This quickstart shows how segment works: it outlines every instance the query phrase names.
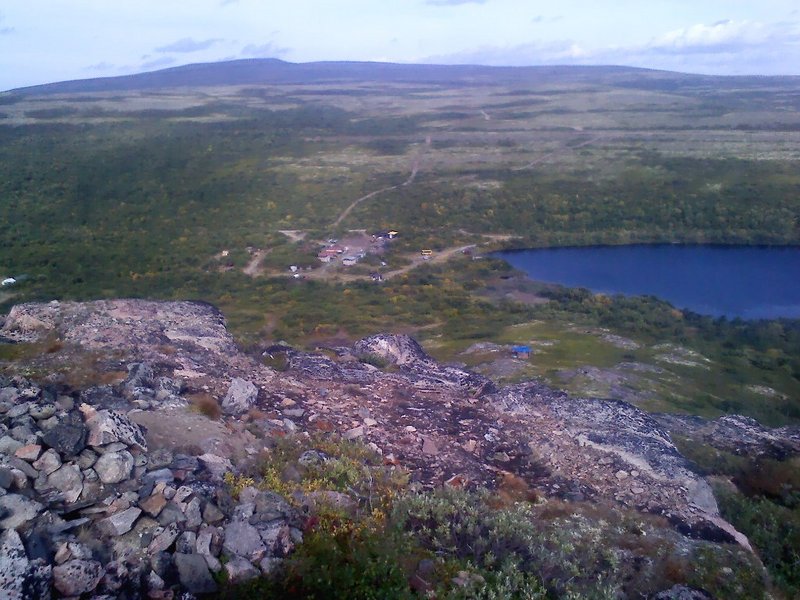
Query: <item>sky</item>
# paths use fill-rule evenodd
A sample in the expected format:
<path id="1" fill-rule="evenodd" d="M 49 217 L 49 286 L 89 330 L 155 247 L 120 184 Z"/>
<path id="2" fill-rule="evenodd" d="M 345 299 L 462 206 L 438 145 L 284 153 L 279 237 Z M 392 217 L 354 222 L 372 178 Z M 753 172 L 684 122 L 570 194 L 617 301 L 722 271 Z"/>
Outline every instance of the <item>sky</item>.
<path id="1" fill-rule="evenodd" d="M 192 63 L 261 57 L 278 58 L 293 62 L 344 60 L 496 65 L 613 64 L 711 74 L 800 75 L 800 4 L 793 0 L 435 0 L 1 0 L 0 5 L 0 90 L 58 81 L 136 73 Z"/>

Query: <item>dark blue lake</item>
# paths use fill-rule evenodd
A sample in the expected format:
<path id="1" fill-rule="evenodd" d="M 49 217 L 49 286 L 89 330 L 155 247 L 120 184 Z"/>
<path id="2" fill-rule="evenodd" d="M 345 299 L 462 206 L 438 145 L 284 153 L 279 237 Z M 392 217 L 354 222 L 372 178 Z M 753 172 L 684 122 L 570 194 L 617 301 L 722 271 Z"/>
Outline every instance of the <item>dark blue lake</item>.
<path id="1" fill-rule="evenodd" d="M 800 247 L 778 247 L 679 245 L 635 245 L 630 246 L 552 248 L 501 252 L 494 254 L 538 281 L 556 283 L 571 287 L 584 287 L 596 292 L 631 295 L 654 295 L 680 308 L 686 308 L 698 313 L 716 316 L 739 317 L 746 319 L 775 318 L 800 318 Z"/>

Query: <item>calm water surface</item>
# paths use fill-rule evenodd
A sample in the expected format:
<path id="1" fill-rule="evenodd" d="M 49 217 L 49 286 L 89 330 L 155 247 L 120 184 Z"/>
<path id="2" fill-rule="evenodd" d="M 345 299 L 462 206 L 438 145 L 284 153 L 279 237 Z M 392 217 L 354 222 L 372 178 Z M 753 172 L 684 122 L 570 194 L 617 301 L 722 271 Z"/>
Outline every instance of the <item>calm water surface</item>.
<path id="1" fill-rule="evenodd" d="M 632 295 L 653 295 L 668 301 L 677 307 L 703 314 L 751 319 L 788 317 L 800 319 L 800 247 L 770 247 L 654 245 L 539 249 L 502 252 L 495 254 L 535 280 L 560 284 L 571 287 L 584 287 L 596 292 Z"/>

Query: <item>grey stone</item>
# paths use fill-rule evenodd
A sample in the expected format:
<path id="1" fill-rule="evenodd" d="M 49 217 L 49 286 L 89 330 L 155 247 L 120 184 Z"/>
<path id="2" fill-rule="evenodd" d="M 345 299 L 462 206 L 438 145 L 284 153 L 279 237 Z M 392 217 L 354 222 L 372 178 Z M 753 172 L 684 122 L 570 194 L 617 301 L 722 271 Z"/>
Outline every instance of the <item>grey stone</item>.
<path id="1" fill-rule="evenodd" d="M 194 529 L 200 526 L 203 521 L 201 509 L 201 501 L 197 498 L 193 498 L 187 505 L 184 512 L 186 518 L 185 527 L 190 529 Z"/>
<path id="2" fill-rule="evenodd" d="M 66 596 L 76 596 L 93 591 L 97 586 L 103 576 L 104 572 L 103 568 L 99 562 L 91 560 L 72 560 L 53 568 L 53 583 L 56 589 Z"/>
<path id="3" fill-rule="evenodd" d="M 56 401 L 56 404 L 59 409 L 65 411 L 72 411 L 75 407 L 75 401 L 72 397 L 65 395 L 59 395 Z"/>
<path id="4" fill-rule="evenodd" d="M 24 415 L 28 414 L 30 406 L 29 402 L 21 402 L 12 407 L 5 415 L 10 419 L 14 419 Z"/>
<path id="5" fill-rule="evenodd" d="M 301 465 L 306 468 L 320 465 L 330 460 L 330 456 L 323 452 L 318 450 L 307 450 L 301 454 L 297 462 Z"/>
<path id="6" fill-rule="evenodd" d="M 245 557 L 249 560 L 260 560 L 263 556 L 266 549 L 257 529 L 248 523 L 241 521 L 235 521 L 228 524 L 224 530 L 224 536 L 223 549 L 228 555 Z"/>
<path id="7" fill-rule="evenodd" d="M 67 464 L 62 466 L 48 476 L 47 485 L 56 489 L 63 493 L 64 499 L 67 503 L 73 503 L 78 499 L 83 489 L 83 479 L 79 468 L 73 464 Z"/>
<path id="8" fill-rule="evenodd" d="M 234 378 L 222 403 L 222 408 L 227 414 L 240 415 L 247 412 L 255 403 L 258 395 L 258 390 L 254 384 L 241 378 Z"/>
<path id="9" fill-rule="evenodd" d="M 0 488 L 7 490 L 11 488 L 14 482 L 14 478 L 11 469 L 5 466 L 0 466 Z"/>
<path id="10" fill-rule="evenodd" d="M 203 520 L 207 523 L 214 524 L 219 522 L 223 520 L 225 516 L 213 502 L 207 502 L 203 510 L 202 514 Z"/>
<path id="11" fill-rule="evenodd" d="M 152 540 L 147 549 L 152 553 L 162 552 L 171 546 L 178 536 L 179 532 L 178 527 L 175 523 L 169 525 Z"/>
<path id="12" fill-rule="evenodd" d="M 90 449 L 86 448 L 78 455 L 77 465 L 83 470 L 91 468 L 97 460 L 98 456 L 95 452 Z"/>
<path id="13" fill-rule="evenodd" d="M 38 600 L 50 600 L 51 596 L 52 569 L 52 565 L 43 559 L 39 558 L 31 561 L 29 567 L 26 592 L 27 597 L 34 598 Z"/>
<path id="14" fill-rule="evenodd" d="M 259 530 L 259 534 L 267 549 L 268 555 L 281 556 L 287 556 L 294 548 L 294 544 L 291 538 L 289 526 L 282 522 L 278 522 Z"/>
<path id="15" fill-rule="evenodd" d="M 0 529 L 5 529 L 9 530 L 16 529 L 35 518 L 43 508 L 42 504 L 17 494 L 7 494 L 4 496 L 0 497 Z"/>
<path id="16" fill-rule="evenodd" d="M 29 463 L 15 456 L 6 458 L 6 464 L 7 466 L 23 472 L 28 478 L 33 479 L 37 478 L 39 474 L 35 468 Z"/>
<path id="17" fill-rule="evenodd" d="M 152 388 L 154 379 L 154 373 L 152 365 L 146 362 L 141 363 L 132 363 L 127 366 L 128 371 L 128 375 L 123 385 L 125 392 L 129 395 L 134 395 L 141 393 L 145 390 L 152 392 Z"/>
<path id="18" fill-rule="evenodd" d="M 174 523 L 183 523 L 186 521 L 186 517 L 176 503 L 170 501 L 163 508 L 158 515 L 158 522 L 164 526 Z"/>
<path id="19" fill-rule="evenodd" d="M 199 466 L 199 462 L 197 458 L 198 457 L 181 454 L 174 455 L 174 457 L 170 467 L 176 470 L 184 470 L 190 472 L 194 472 Z"/>
<path id="20" fill-rule="evenodd" d="M 209 571 L 206 561 L 203 556 L 196 554 L 175 553 L 174 559 L 178 572 L 178 576 L 182 587 L 194 594 L 206 594 L 215 592 L 217 588 L 216 584 Z"/>
<path id="21" fill-rule="evenodd" d="M 234 556 L 224 566 L 229 581 L 234 584 L 242 583 L 253 579 L 259 576 L 259 570 L 254 567 L 250 561 L 238 556 Z"/>
<path id="22" fill-rule="evenodd" d="M 49 431 L 58 425 L 59 425 L 58 417 L 54 416 L 47 419 L 42 420 L 38 422 L 39 429 L 43 432 Z"/>
<path id="23" fill-rule="evenodd" d="M 48 475 L 60 468 L 62 463 L 59 455 L 57 451 L 51 448 L 44 452 L 33 464 L 34 468 Z"/>
<path id="24" fill-rule="evenodd" d="M 32 428 L 26 424 L 21 424 L 15 426 L 9 430 L 9 435 L 14 439 L 22 443 L 24 446 L 33 444 L 37 441 L 37 437 L 34 433 Z"/>
<path id="25" fill-rule="evenodd" d="M 100 455 L 115 452 L 119 452 L 127 450 L 128 446 L 121 442 L 113 442 L 102 446 L 94 447 L 94 451 Z"/>
<path id="26" fill-rule="evenodd" d="M 225 474 L 233 471 L 233 466 L 230 460 L 210 453 L 208 453 L 198 456 L 199 463 L 211 474 L 214 480 L 221 481 Z"/>
<path id="27" fill-rule="evenodd" d="M 176 553 L 192 554 L 196 552 L 197 536 L 194 532 L 189 531 L 185 531 L 176 539 Z"/>
<path id="28" fill-rule="evenodd" d="M 121 452 L 110 452 L 102 455 L 94 465 L 94 469 L 97 473 L 101 481 L 105 484 L 118 483 L 128 478 L 133 468 L 134 462 L 133 456 L 126 450 Z"/>
<path id="29" fill-rule="evenodd" d="M 151 570 L 147 577 L 147 586 L 148 590 L 153 591 L 158 591 L 162 590 L 165 586 L 165 582 L 156 572 Z"/>
<path id="30" fill-rule="evenodd" d="M 169 483 L 174 482 L 174 475 L 169 468 L 162 469 L 151 471 L 145 474 L 142 479 L 143 486 L 155 484 L 160 482 Z"/>
<path id="31" fill-rule="evenodd" d="M 292 512 L 291 508 L 281 495 L 270 491 L 260 491 L 256 496 L 254 500 L 255 508 L 255 512 L 260 522 L 267 522 L 288 517 Z"/>
<path id="32" fill-rule="evenodd" d="M 123 413 L 112 410 L 103 410 L 91 413 L 93 409 L 89 410 L 84 409 L 87 414 L 86 426 L 88 430 L 87 444 L 94 447 L 106 445 L 117 442 L 121 442 L 129 446 L 137 447 L 143 451 L 147 451 L 147 446 L 145 438 L 140 426 L 134 423 Z"/>
<path id="33" fill-rule="evenodd" d="M 169 449 L 162 448 L 151 451 L 148 458 L 148 470 L 162 469 L 169 466 L 173 459 L 173 454 Z"/>
<path id="34" fill-rule="evenodd" d="M 125 584 L 129 574 L 128 569 L 123 562 L 116 560 L 110 562 L 105 565 L 105 573 L 101 581 L 101 587 L 104 591 L 116 593 L 112 596 L 108 597 L 112 599 L 118 598 L 116 592 L 119 592 Z M 98 600 L 96 596 L 93 600 Z"/>
<path id="35" fill-rule="evenodd" d="M 141 515 L 142 510 L 136 507 L 131 507 L 102 520 L 97 523 L 98 530 L 109 536 L 119 536 L 124 534 L 131 530 L 135 521 Z"/>
<path id="36" fill-rule="evenodd" d="M 30 416 L 37 420 L 47 419 L 53 416 L 56 412 L 56 408 L 54 404 L 50 403 L 42 404 L 33 405 L 29 410 Z"/>
<path id="37" fill-rule="evenodd" d="M 277 567 L 281 564 L 282 560 L 278 558 L 272 557 L 266 557 L 259 562 L 259 567 L 261 571 L 264 575 L 269 575 L 273 573 Z"/>
<path id="38" fill-rule="evenodd" d="M 19 390 L 15 387 L 3 387 L 0 391 L 0 402 L 5 403 L 15 403 L 19 397 Z"/>
<path id="39" fill-rule="evenodd" d="M 58 425 L 48 430 L 43 437 L 42 440 L 46 445 L 65 455 L 72 456 L 76 455 L 85 448 L 86 432 L 86 428 L 79 414 L 75 413 L 69 413 L 69 416 L 61 420 Z"/>
<path id="40" fill-rule="evenodd" d="M 0 533 L 0 597 L 12 600 L 21 600 L 25 598 L 24 591 L 29 568 L 29 561 L 20 537 L 15 530 L 11 529 Z"/>
<path id="41" fill-rule="evenodd" d="M 342 437 L 347 440 L 351 440 L 359 438 L 363 436 L 365 432 L 365 428 L 363 426 L 359 426 L 348 430 L 344 433 Z"/>
<path id="42" fill-rule="evenodd" d="M 23 444 L 17 440 L 10 436 L 4 436 L 0 438 L 0 454 L 13 455 L 17 450 L 23 446 Z"/>

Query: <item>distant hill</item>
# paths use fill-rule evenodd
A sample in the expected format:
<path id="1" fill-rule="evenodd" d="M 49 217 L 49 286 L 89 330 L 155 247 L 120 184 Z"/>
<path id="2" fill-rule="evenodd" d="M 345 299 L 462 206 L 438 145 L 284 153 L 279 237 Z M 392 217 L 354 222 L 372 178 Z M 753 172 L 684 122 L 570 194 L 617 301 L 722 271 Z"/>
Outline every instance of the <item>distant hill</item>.
<path id="1" fill-rule="evenodd" d="M 230 85 L 279 84 L 370 81 L 377 82 L 436 83 L 451 85 L 491 85 L 532 81 L 540 83 L 544 81 L 605 83 L 635 87 L 670 89 L 686 85 L 736 87 L 763 86 L 767 79 L 771 85 L 780 86 L 792 81 L 800 81 L 800 77 L 732 77 L 693 75 L 621 66 L 548 66 L 498 67 L 471 65 L 432 65 L 365 62 L 326 62 L 292 63 L 276 59 L 248 59 L 222 62 L 193 64 L 131 75 L 59 82 L 11 90 L 14 94 L 31 95 L 124 91 L 165 88 Z"/>

